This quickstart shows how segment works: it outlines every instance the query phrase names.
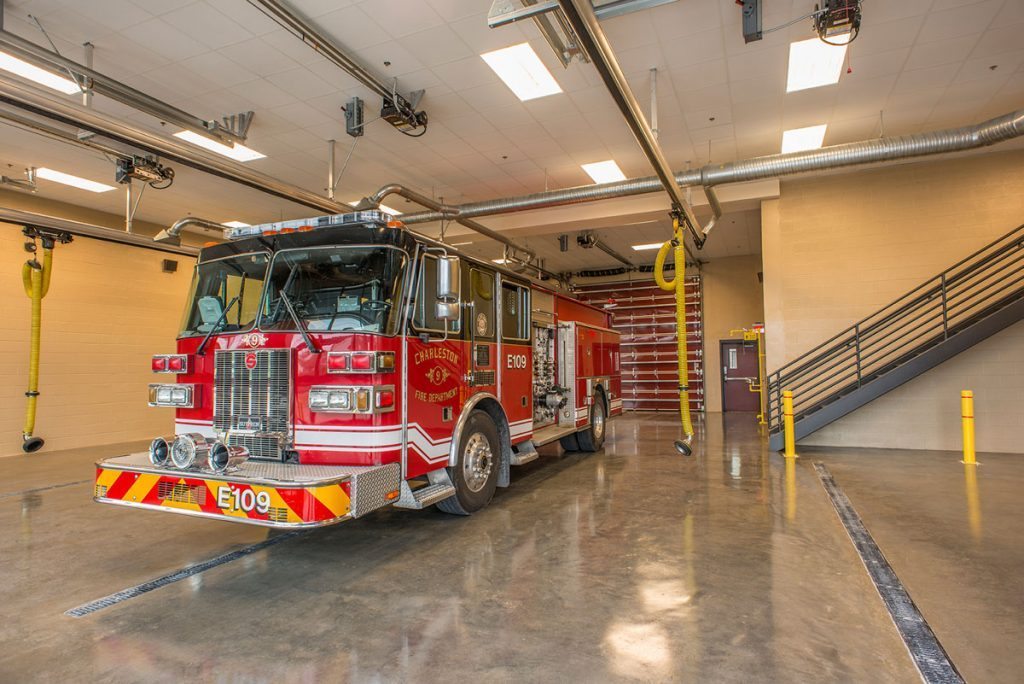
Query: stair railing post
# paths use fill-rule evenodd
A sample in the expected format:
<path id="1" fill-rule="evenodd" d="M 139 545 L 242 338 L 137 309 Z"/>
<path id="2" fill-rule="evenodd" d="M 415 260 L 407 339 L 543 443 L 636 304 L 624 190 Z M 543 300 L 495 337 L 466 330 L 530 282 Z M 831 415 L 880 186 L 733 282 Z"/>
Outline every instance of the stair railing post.
<path id="1" fill-rule="evenodd" d="M 941 276 L 941 287 L 942 309 L 944 339 L 948 339 L 948 310 L 947 299 L 946 276 L 944 272 Z"/>
<path id="2" fill-rule="evenodd" d="M 857 373 L 857 382 L 859 388 L 861 386 L 862 374 L 861 353 L 860 336 L 859 323 L 854 326 L 855 340 L 856 369 Z"/>

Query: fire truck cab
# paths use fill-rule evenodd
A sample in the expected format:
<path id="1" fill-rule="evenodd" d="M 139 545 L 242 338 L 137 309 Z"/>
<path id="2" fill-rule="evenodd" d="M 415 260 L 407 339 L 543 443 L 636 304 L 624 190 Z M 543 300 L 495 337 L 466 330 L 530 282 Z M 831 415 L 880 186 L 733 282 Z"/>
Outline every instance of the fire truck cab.
<path id="1" fill-rule="evenodd" d="M 414 233 L 375 210 L 233 229 L 225 242 L 201 250 L 174 354 L 154 355 L 151 368 L 163 381 L 149 385 L 149 405 L 175 409 L 175 435 L 156 437 L 147 452 L 106 459 L 96 464 L 95 501 L 284 528 L 320 526 L 358 517 L 387 504 L 418 509 L 434 504 L 448 513 L 471 514 L 487 505 L 497 487 L 510 485 L 510 468 L 538 458 L 538 446 L 558 440 L 569 450 L 597 451 L 603 445 L 607 418 L 621 414 L 619 340 L 606 312 L 540 286 L 523 276 Z"/>

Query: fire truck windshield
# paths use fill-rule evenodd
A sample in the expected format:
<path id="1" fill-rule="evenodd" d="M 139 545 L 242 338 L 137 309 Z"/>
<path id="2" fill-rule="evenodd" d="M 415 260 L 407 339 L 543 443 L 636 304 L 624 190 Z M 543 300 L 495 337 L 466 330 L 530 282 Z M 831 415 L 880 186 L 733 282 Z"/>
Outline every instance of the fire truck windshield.
<path id="1" fill-rule="evenodd" d="M 223 316 L 224 320 L 219 327 L 219 332 L 236 332 L 250 329 L 255 322 L 270 256 L 265 253 L 253 253 L 201 263 L 196 268 L 186 309 L 181 328 L 180 337 L 205 335 L 211 332 Z M 236 297 L 237 301 L 225 315 L 225 309 Z"/>
<path id="2" fill-rule="evenodd" d="M 268 278 L 268 285 L 260 319 L 260 328 L 264 330 L 296 330 L 296 324 L 279 294 L 283 292 L 309 332 L 366 332 L 391 335 L 397 332 L 400 306 L 402 276 L 406 260 L 404 252 L 395 248 L 354 246 L 350 247 L 328 247 L 286 250 L 275 255 Z"/>

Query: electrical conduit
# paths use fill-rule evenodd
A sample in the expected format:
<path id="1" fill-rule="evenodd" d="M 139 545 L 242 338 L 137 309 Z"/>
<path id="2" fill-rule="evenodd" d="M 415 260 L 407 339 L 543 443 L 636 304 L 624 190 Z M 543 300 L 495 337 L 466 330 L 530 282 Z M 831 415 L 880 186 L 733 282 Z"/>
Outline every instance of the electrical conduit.
<path id="1" fill-rule="evenodd" d="M 685 438 L 675 442 L 676 449 L 688 457 L 692 452 L 692 442 L 694 434 L 690 412 L 688 385 L 688 355 L 685 288 L 685 251 L 678 218 L 673 218 L 673 238 L 662 245 L 656 258 L 654 269 L 654 279 L 661 289 L 675 292 L 680 406 L 681 421 Z M 666 280 L 664 276 L 664 264 L 670 250 L 674 252 L 675 274 L 672 280 Z"/>

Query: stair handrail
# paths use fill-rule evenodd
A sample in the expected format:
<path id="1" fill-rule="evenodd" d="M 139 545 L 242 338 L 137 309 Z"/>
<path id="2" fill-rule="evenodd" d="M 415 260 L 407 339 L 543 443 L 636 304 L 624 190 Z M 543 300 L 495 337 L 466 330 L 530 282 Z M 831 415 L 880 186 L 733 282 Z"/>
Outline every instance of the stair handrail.
<path id="1" fill-rule="evenodd" d="M 999 260 L 1001 256 L 1024 246 L 1024 223 L 1004 235 L 994 240 L 860 320 L 796 358 L 788 362 L 769 375 L 769 424 L 774 426 L 771 393 L 778 395 L 783 381 L 796 379 L 819 367 L 822 372 L 834 370 L 838 365 L 841 370 L 850 366 L 849 352 L 853 352 L 858 384 L 860 383 L 862 367 L 862 341 L 890 328 L 892 322 L 904 318 L 941 295 L 941 314 L 943 318 L 943 331 L 948 327 L 947 317 L 949 308 L 947 294 L 951 287 L 976 275 Z M 928 314 L 926 309 L 910 322 L 919 321 L 923 317 L 934 318 L 935 314 Z M 874 345 L 892 335 L 893 331 L 889 330 L 883 337 L 877 338 Z M 893 344 L 897 337 L 883 345 L 882 349 Z M 919 329 L 923 325 L 917 325 L 912 331 Z"/>
<path id="2" fill-rule="evenodd" d="M 844 329 L 832 337 L 775 370 L 771 375 L 777 377 L 786 370 L 820 350 L 824 349 L 843 336 L 855 331 L 874 317 L 910 296 L 923 289 L 936 280 L 941 281 L 942 277 L 999 244 L 1011 238 L 1015 233 L 1024 232 L 1024 223 L 1010 232 L 995 240 L 943 271 L 927 279 L 918 286 L 898 297 L 869 315 Z M 919 299 L 908 303 L 903 308 L 919 303 Z M 1012 248 L 1012 242 L 1005 247 Z M 879 322 L 890 320 L 886 318 Z"/>

